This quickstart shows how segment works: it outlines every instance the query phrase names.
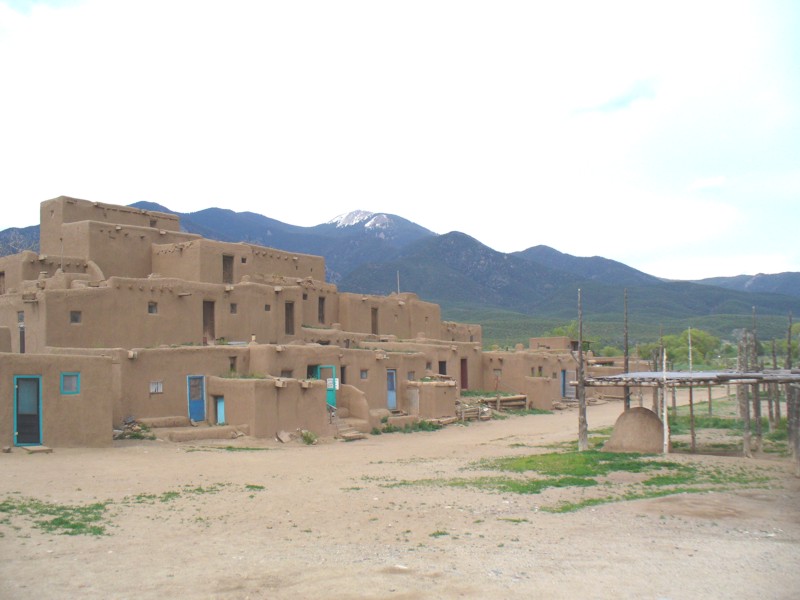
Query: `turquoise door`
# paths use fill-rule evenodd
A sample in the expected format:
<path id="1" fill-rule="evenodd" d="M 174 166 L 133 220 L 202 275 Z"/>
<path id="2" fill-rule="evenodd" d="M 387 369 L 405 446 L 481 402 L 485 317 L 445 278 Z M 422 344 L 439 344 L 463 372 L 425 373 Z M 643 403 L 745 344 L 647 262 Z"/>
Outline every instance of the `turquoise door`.
<path id="1" fill-rule="evenodd" d="M 336 375 L 336 367 L 333 365 L 320 365 L 315 368 L 314 378 L 318 379 L 322 379 L 326 381 L 326 401 L 329 406 L 336 407 L 336 391 L 339 386 L 339 381 Z"/>
<path id="2" fill-rule="evenodd" d="M 387 408 L 394 411 L 397 407 L 396 380 L 396 369 L 387 369 Z"/>
<path id="3" fill-rule="evenodd" d="M 216 425 L 222 425 L 226 423 L 225 416 L 225 412 L 224 397 L 220 396 L 214 397 L 214 402 L 216 409 Z"/>
<path id="4" fill-rule="evenodd" d="M 187 386 L 188 408 L 189 418 L 193 421 L 199 422 L 205 420 L 205 393 L 204 376 L 187 376 Z"/>
<path id="5" fill-rule="evenodd" d="M 15 376 L 14 429 L 15 433 L 14 440 L 15 445 L 20 446 L 41 444 L 41 376 Z"/>

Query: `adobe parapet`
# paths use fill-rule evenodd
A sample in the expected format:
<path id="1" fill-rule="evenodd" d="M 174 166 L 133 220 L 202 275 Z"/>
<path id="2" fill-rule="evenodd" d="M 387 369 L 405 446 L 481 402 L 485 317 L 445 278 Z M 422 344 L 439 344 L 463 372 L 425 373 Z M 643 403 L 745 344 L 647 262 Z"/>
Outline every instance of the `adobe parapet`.
<path id="1" fill-rule="evenodd" d="M 291 284 L 297 284 L 299 280 L 318 280 L 324 283 L 325 271 L 324 257 L 283 251 L 251 244 L 224 242 L 198 238 L 190 240 L 164 244 L 154 243 L 152 250 L 152 270 L 163 275 L 201 282 L 227 284 L 234 284 L 243 281 L 272 282 L 277 277 L 291 278 Z"/>
<path id="2" fill-rule="evenodd" d="M 78 199 L 64 196 L 60 197 L 42 202 L 40 206 L 40 251 L 47 254 L 56 254 L 60 252 L 61 229 L 63 224 L 84 221 L 91 221 L 151 228 L 167 231 L 180 232 L 179 216 L 156 211 L 149 211 L 128 207 Z"/>

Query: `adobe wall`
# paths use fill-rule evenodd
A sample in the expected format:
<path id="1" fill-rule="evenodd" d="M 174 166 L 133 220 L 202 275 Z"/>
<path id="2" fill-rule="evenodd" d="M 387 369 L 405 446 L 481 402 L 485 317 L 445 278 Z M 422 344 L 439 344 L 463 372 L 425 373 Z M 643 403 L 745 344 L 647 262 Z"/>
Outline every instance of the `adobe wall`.
<path id="1" fill-rule="evenodd" d="M 406 342 L 395 341 L 383 342 L 376 342 L 372 340 L 364 340 L 360 345 L 365 348 L 380 349 L 389 354 L 390 358 L 394 357 L 396 353 L 400 357 L 406 356 L 410 353 L 416 353 L 422 357 L 420 362 L 413 363 L 415 379 L 433 375 L 445 375 L 453 378 L 459 388 L 463 387 L 464 377 L 462 366 L 466 362 L 466 389 L 481 389 L 483 378 L 482 354 L 479 344 L 467 342 L 445 342 L 437 340 Z"/>
<path id="2" fill-rule="evenodd" d="M 408 293 L 391 295 L 387 297 L 347 293 L 339 293 L 339 321 L 343 330 L 375 334 L 379 336 L 394 335 L 403 339 L 412 339 L 420 336 L 433 339 L 441 339 L 441 319 L 440 306 L 419 300 L 415 294 Z"/>
<path id="3" fill-rule="evenodd" d="M 243 243 L 232 243 L 201 239 L 173 244 L 155 244 L 152 249 L 152 271 L 163 276 L 180 278 L 200 282 L 222 284 L 234 284 L 248 279 L 255 282 L 276 283 L 278 278 L 291 278 L 292 283 L 308 278 L 324 281 L 325 273 L 324 257 L 287 252 Z M 227 273 L 222 265 L 227 260 Z"/>
<path id="4" fill-rule="evenodd" d="M 20 331 L 24 331 L 26 353 L 31 353 L 44 346 L 45 330 L 45 312 L 37 301 L 41 294 L 31 293 L 11 293 L 0 296 L 0 326 L 9 328 L 11 335 L 11 347 L 13 352 L 20 352 Z M 20 322 L 25 326 L 20 329 Z M 22 314 L 22 322 L 18 315 Z"/>
<path id="5" fill-rule="evenodd" d="M 77 256 L 93 261 L 102 271 L 106 277 L 115 276 L 145 278 L 154 272 L 152 264 L 152 244 L 171 244 L 200 239 L 199 235 L 127 225 L 118 225 L 93 221 L 84 221 L 64 224 L 59 235 L 63 240 L 63 248 L 55 252 L 51 250 L 46 254 Z"/>
<path id="6" fill-rule="evenodd" d="M 118 425 L 128 416 L 140 418 L 188 416 L 188 404 L 187 377 L 193 375 L 224 376 L 229 374 L 233 361 L 239 374 L 249 373 L 249 351 L 247 346 L 218 346 L 201 348 L 195 347 L 140 349 L 125 352 L 120 360 L 120 400 L 113 413 L 114 424 Z M 161 392 L 151 393 L 151 382 L 161 382 Z M 206 416 L 209 417 L 209 397 L 207 388 Z"/>
<path id="7" fill-rule="evenodd" d="M 578 368 L 570 353 L 518 351 L 519 352 L 487 352 L 483 354 L 483 389 L 512 393 L 526 393 L 535 406 L 540 408 L 561 399 L 561 385 L 562 371 L 567 371 L 568 377 Z M 525 389 L 531 389 L 533 393 L 546 394 L 541 398 L 527 393 Z"/>
<path id="8" fill-rule="evenodd" d="M 54 256 L 40 255 L 30 251 L 26 251 L 10 256 L 0 257 L 0 284 L 0 295 L 7 293 L 17 293 L 23 291 L 25 282 L 40 280 L 44 277 L 52 277 L 58 272 L 83 274 L 87 273 L 88 264 L 85 259 L 69 256 Z"/>
<path id="9" fill-rule="evenodd" d="M 40 253 L 60 255 L 62 251 L 60 241 L 63 224 L 84 221 L 93 221 L 150 228 L 176 232 L 180 231 L 179 218 L 175 215 L 153 211 L 145 211 L 138 209 L 60 196 L 60 197 L 42 202 L 40 206 Z"/>
<path id="10" fill-rule="evenodd" d="M 460 342 L 465 342 L 482 344 L 482 329 L 480 325 L 476 324 L 466 324 L 446 321 L 441 324 L 441 332 L 438 339 Z"/>
<path id="11" fill-rule="evenodd" d="M 388 404 L 387 370 L 395 369 L 397 409 L 408 411 L 406 390 L 411 376 L 416 382 L 424 377 L 426 364 L 429 360 L 422 353 L 408 352 L 388 352 L 378 349 L 346 349 L 336 346 L 300 345 L 280 345 L 274 346 L 258 345 L 251 347 L 251 374 L 259 376 L 286 377 L 301 379 L 307 378 L 310 367 L 333 365 L 341 385 L 349 385 L 364 393 L 370 410 L 386 409 Z"/>
<path id="12" fill-rule="evenodd" d="M 578 351 L 578 341 L 565 336 L 555 336 L 551 337 L 535 337 L 529 339 L 529 348 L 534 351 L 539 350 L 545 351 L 546 350 L 561 351 L 568 352 L 572 350 Z"/>
<path id="13" fill-rule="evenodd" d="M 0 360 L 0 445 L 14 445 L 14 375 L 40 376 L 41 402 L 41 440 L 43 445 L 54 447 L 102 447 L 112 445 L 112 413 L 108 395 L 111 373 L 111 358 L 103 357 L 2 354 Z M 61 388 L 61 373 L 80 373 L 80 389 L 78 394 L 63 394 Z"/>
<path id="14" fill-rule="evenodd" d="M 227 422 L 234 425 L 249 424 L 251 436 L 262 438 L 271 438 L 281 431 L 293 432 L 299 429 L 306 429 L 323 436 L 332 435 L 333 429 L 329 421 L 329 415 L 326 405 L 324 382 L 320 381 L 302 386 L 300 381 L 292 380 L 256 379 L 225 379 L 211 376 L 208 380 L 208 393 L 211 403 L 216 396 L 224 396 L 225 416 Z"/>
<path id="15" fill-rule="evenodd" d="M 12 352 L 11 333 L 11 329 L 8 327 L 0 326 L 0 353 L 7 353 Z"/>
<path id="16" fill-rule="evenodd" d="M 457 387 L 451 382 L 409 382 L 405 396 L 406 403 L 408 407 L 408 414 L 417 416 L 422 419 L 434 419 L 455 416 L 455 403 L 459 395 Z"/>

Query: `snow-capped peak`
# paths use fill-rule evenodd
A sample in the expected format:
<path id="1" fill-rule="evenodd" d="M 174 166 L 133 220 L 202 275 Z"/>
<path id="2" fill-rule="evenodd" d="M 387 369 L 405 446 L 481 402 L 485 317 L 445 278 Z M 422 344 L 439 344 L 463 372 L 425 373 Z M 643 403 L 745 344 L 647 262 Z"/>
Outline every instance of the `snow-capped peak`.
<path id="1" fill-rule="evenodd" d="M 334 224 L 339 228 L 357 225 L 363 223 L 364 229 L 372 229 L 374 228 L 383 229 L 388 227 L 390 223 L 389 217 L 381 213 L 375 213 L 359 210 L 340 215 L 329 221 L 329 224 Z"/>

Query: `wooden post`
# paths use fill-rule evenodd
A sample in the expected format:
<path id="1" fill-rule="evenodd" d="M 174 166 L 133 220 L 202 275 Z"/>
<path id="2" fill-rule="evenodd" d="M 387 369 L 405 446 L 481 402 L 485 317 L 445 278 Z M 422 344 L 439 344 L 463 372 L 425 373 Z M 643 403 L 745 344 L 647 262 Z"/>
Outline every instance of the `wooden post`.
<path id="1" fill-rule="evenodd" d="M 776 427 L 775 413 L 774 406 L 777 395 L 776 390 L 777 392 L 776 384 L 771 383 L 767 385 L 768 397 L 768 417 L 769 431 L 771 432 L 775 431 Z M 772 344 L 772 349 L 773 369 L 777 370 L 776 340 L 773 337 Z"/>
<path id="2" fill-rule="evenodd" d="M 583 319 L 581 290 L 578 288 L 578 310 L 579 332 L 578 365 L 578 390 L 579 412 L 578 451 L 584 451 L 588 450 L 588 428 L 586 410 L 586 404 L 584 378 L 583 336 Z"/>
<path id="3" fill-rule="evenodd" d="M 757 383 L 753 385 L 753 418 L 755 421 L 755 446 L 756 450 L 760 450 L 762 446 L 763 442 L 761 415 L 761 408 L 760 387 Z M 751 367 L 754 372 L 759 370 L 756 319 L 756 310 L 754 305 L 752 312 L 752 330 L 750 358 L 750 363 Z"/>
<path id="4" fill-rule="evenodd" d="M 745 385 L 739 384 L 737 387 L 737 392 L 740 414 L 743 421 L 743 455 L 748 458 L 752 458 L 751 443 L 750 418 L 750 408 Z"/>
<path id="5" fill-rule="evenodd" d="M 673 385 L 671 392 L 671 396 L 672 404 L 671 402 L 672 413 L 673 417 L 677 417 L 677 402 L 676 395 L 677 397 L 676 389 Z"/>
<path id="6" fill-rule="evenodd" d="M 628 332 L 629 334 L 628 323 L 628 289 L 625 287 L 624 294 L 624 371 L 627 375 L 629 371 L 629 339 Z M 627 411 L 630 409 L 630 386 L 626 384 L 624 387 L 624 410 Z"/>
<path id="7" fill-rule="evenodd" d="M 709 383 L 707 390 L 708 390 L 708 416 L 711 417 L 712 415 L 712 387 Z"/>
<path id="8" fill-rule="evenodd" d="M 669 439 L 670 435 L 669 422 L 667 411 L 667 404 L 665 400 L 662 405 L 662 420 L 664 433 L 662 450 L 663 454 L 667 454 L 669 450 Z M 663 391 L 665 399 L 666 397 L 666 353 L 665 348 L 662 353 L 664 368 L 663 373 L 664 389 Z"/>
<path id="9" fill-rule="evenodd" d="M 761 417 L 761 410 L 760 387 L 758 383 L 752 385 L 753 393 L 753 419 L 755 422 L 755 441 L 754 446 L 755 450 L 761 450 L 763 443 L 763 439 Z"/>
<path id="10" fill-rule="evenodd" d="M 689 391 L 689 403 L 690 421 L 691 443 L 691 451 L 692 453 L 696 452 L 696 441 L 695 420 L 694 415 L 693 392 L 693 385 L 690 384 Z"/>

